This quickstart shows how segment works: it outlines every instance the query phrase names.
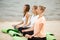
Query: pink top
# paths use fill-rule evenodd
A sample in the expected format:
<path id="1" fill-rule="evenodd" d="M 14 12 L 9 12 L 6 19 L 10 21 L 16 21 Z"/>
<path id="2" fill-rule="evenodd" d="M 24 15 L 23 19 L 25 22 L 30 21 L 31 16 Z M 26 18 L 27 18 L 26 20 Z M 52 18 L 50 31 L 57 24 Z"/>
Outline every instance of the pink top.
<path id="1" fill-rule="evenodd" d="M 41 18 L 38 18 L 34 25 L 34 35 L 33 33 L 34 37 L 45 37 L 46 35 L 45 31 L 45 27 L 46 21 L 44 17 L 39 17 Z"/>

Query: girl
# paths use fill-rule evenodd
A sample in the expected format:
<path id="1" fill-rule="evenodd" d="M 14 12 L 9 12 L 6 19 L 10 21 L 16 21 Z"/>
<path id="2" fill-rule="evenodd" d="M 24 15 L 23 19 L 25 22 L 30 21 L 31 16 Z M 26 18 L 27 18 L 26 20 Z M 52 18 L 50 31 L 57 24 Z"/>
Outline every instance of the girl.
<path id="1" fill-rule="evenodd" d="M 29 26 L 27 27 L 32 27 L 35 21 L 37 20 L 38 16 L 37 12 L 36 9 L 37 11 L 37 6 L 35 4 L 32 8 L 32 12 L 33 14 L 30 20 L 30 24 L 28 24 Z"/>
<path id="2" fill-rule="evenodd" d="M 24 4 L 24 14 L 22 20 L 19 24 L 15 25 L 12 25 L 16 28 L 18 28 L 26 26 L 28 22 L 30 14 L 29 15 L 30 5 L 26 4 L 25 6 Z"/>

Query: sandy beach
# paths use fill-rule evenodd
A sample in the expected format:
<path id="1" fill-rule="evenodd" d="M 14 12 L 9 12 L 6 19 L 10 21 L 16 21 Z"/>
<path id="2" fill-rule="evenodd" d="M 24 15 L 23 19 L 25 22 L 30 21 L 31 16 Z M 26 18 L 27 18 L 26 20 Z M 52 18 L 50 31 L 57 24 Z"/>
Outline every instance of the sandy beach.
<path id="1" fill-rule="evenodd" d="M 47 21 L 46 26 L 46 31 L 49 32 L 53 32 L 51 33 L 55 34 L 56 39 L 59 40 L 60 40 L 60 21 Z M 20 23 L 18 22 L 0 22 L 0 40 L 12 40 L 12 37 L 10 35 L 2 33 L 1 30 L 1 29 L 8 28 L 14 28 L 10 25 Z"/>

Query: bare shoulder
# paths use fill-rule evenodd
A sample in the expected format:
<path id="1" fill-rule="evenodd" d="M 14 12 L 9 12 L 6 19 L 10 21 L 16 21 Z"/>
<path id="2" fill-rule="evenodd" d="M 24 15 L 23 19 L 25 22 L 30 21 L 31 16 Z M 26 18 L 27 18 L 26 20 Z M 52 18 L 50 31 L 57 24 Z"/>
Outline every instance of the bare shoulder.
<path id="1" fill-rule="evenodd" d="M 29 16 L 30 16 L 30 15 L 29 11 L 26 15 Z"/>
<path id="2" fill-rule="evenodd" d="M 30 17 L 30 13 L 28 11 L 25 16 L 28 18 Z"/>
<path id="3" fill-rule="evenodd" d="M 28 12 L 27 15 L 30 15 L 30 12 Z"/>

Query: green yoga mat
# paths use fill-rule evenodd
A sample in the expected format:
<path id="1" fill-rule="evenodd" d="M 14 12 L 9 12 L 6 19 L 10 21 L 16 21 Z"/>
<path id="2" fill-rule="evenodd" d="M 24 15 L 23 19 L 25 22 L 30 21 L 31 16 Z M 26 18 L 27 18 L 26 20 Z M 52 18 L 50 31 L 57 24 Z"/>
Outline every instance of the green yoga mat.
<path id="1" fill-rule="evenodd" d="M 56 40 L 55 36 L 53 36 L 55 35 L 50 32 L 47 32 L 46 35 L 47 40 Z"/>
<path id="2" fill-rule="evenodd" d="M 13 31 L 9 31 L 9 33 L 8 34 L 12 36 L 16 36 L 14 35 L 19 36 L 24 36 L 20 33 L 18 33 Z"/>
<path id="3" fill-rule="evenodd" d="M 7 32 L 8 29 L 2 29 L 3 34 L 4 33 L 8 33 Z"/>
<path id="4" fill-rule="evenodd" d="M 56 38 L 54 36 L 48 35 L 46 36 L 47 40 L 56 40 Z"/>
<path id="5" fill-rule="evenodd" d="M 24 36 L 20 33 L 19 32 L 19 31 L 12 29 L 2 29 L 3 34 L 4 33 L 7 33 L 12 36 L 16 36 L 14 35 L 19 36 Z"/>
<path id="6" fill-rule="evenodd" d="M 27 40 L 27 38 L 23 37 L 14 36 L 13 39 L 14 40 Z"/>
<path id="7" fill-rule="evenodd" d="M 8 34 L 12 36 L 13 36 L 13 40 L 27 40 L 27 38 L 23 37 L 18 37 L 20 36 L 24 36 L 20 33 L 17 32 L 19 31 L 12 29 L 2 29 L 3 34 L 4 33 L 7 33 L 7 30 L 10 30 Z M 50 32 L 46 32 L 46 36 L 47 40 L 56 40 L 55 36 L 53 36 L 55 35 Z M 15 31 L 12 31 L 13 30 Z"/>
<path id="8" fill-rule="evenodd" d="M 20 32 L 18 30 L 14 29 L 2 29 L 3 34 L 4 33 L 8 33 L 9 31 Z"/>

